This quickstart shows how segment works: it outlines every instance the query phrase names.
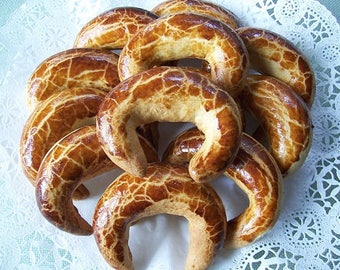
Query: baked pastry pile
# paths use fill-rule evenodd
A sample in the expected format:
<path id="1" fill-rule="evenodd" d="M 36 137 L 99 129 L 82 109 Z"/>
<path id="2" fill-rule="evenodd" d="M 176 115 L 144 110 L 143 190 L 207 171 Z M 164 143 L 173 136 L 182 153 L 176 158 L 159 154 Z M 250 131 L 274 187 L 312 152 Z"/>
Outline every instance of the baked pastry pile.
<path id="1" fill-rule="evenodd" d="M 49 57 L 36 68 L 27 85 L 27 101 L 32 112 L 23 130 L 20 151 L 24 172 L 35 188 L 38 207 L 45 218 L 60 229 L 73 234 L 88 235 L 93 233 L 101 253 L 111 266 L 118 269 L 133 269 L 132 256 L 128 246 L 129 227 L 142 218 L 163 213 L 184 216 L 189 222 L 190 242 L 185 269 L 206 269 L 222 248 L 237 248 L 251 243 L 260 237 L 274 225 L 279 213 L 282 194 L 282 178 L 299 168 L 308 153 L 312 137 L 312 125 L 309 110 L 313 100 L 315 85 L 313 72 L 303 55 L 288 41 L 279 35 L 268 30 L 242 26 L 238 18 L 231 12 L 214 4 L 198 0 L 170 0 L 160 4 L 150 11 L 134 7 L 115 8 L 97 16 L 82 28 L 75 39 L 74 47 Z M 73 204 L 73 199 L 85 199 L 90 193 L 82 183 L 96 175 L 118 168 L 125 170 L 104 192 L 96 207 L 92 225 L 81 216 Z M 243 213 L 233 219 L 228 219 L 221 199 L 210 183 L 223 174 L 233 180 L 249 197 L 249 205 Z M 158 152 L 158 122 L 192 122 L 195 126 L 174 138 L 163 153 Z M 181 66 L 181 59 L 202 59 L 194 66 Z M 257 119 L 258 127 L 251 131 L 253 118 Z"/>

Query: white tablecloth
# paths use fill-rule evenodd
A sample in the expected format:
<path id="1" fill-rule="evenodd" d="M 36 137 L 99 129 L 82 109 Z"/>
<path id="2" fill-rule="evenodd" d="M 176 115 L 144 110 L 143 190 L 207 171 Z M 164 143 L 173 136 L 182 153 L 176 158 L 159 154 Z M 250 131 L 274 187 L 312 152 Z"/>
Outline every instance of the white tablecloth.
<path id="1" fill-rule="evenodd" d="M 302 168 L 289 178 L 284 180 L 284 200 L 279 219 L 273 229 L 258 241 L 242 249 L 220 252 L 210 269 L 339 269 L 340 265 L 340 119 L 340 43 L 340 26 L 328 10 L 315 0 L 220 0 L 215 2 L 224 6 L 239 16 L 243 24 L 270 29 L 290 39 L 306 56 L 311 63 L 316 75 L 317 85 L 316 95 L 312 110 L 314 133 L 312 148 Z M 50 1 L 26 0 L 6 20 L 0 29 L 0 124 L 1 128 L 0 145 L 0 194 L 1 198 L 0 233 L 0 269 L 110 269 L 99 252 L 93 236 L 84 237 L 74 236 L 59 230 L 43 219 L 36 206 L 34 189 L 24 176 L 19 161 L 18 147 L 23 126 L 29 114 L 25 101 L 25 85 L 30 74 L 41 61 L 54 53 L 70 48 L 79 29 L 89 20 L 100 13 L 118 4 L 108 0 L 60 0 Z M 160 216 L 146 219 L 131 228 L 130 244 L 137 269 L 180 269 L 184 264 L 188 242 L 188 232 L 186 220 L 177 217 Z M 87 183 L 92 195 L 90 199 L 77 203 L 80 213 L 90 222 L 97 201 L 106 186 L 114 177 L 110 175 Z M 230 196 L 226 192 L 227 215 L 231 217 L 241 211 L 236 205 L 245 205 L 244 196 Z M 119 1 L 120 6 L 132 5 L 150 9 L 159 1 Z M 235 194 L 233 184 L 227 183 L 230 194 Z M 11 5 L 5 1 L 2 5 Z"/>

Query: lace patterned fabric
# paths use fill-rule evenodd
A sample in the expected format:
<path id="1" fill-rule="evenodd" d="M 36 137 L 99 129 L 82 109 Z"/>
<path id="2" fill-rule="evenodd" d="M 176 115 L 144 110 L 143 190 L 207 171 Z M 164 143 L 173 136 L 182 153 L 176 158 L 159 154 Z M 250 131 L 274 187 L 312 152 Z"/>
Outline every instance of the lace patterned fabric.
<path id="1" fill-rule="evenodd" d="M 270 29 L 290 39 L 305 55 L 314 69 L 317 82 L 317 89 L 312 111 L 314 134 L 312 147 L 305 163 L 295 174 L 284 180 L 284 198 L 280 215 L 275 227 L 258 241 L 242 249 L 223 251 L 217 257 L 210 269 L 340 269 L 340 76 L 340 26 L 328 10 L 316 0 L 245 0 L 241 3 L 233 0 L 213 1 L 235 12 L 243 24 Z M 93 236 L 83 237 L 70 235 L 55 228 L 42 217 L 36 205 L 34 189 L 24 176 L 19 161 L 18 147 L 23 126 L 29 114 L 25 100 L 25 85 L 31 73 L 41 61 L 55 53 L 72 47 L 76 34 L 85 23 L 98 14 L 115 6 L 111 0 L 64 0 L 46 1 L 33 0 L 25 2 L 11 15 L 0 29 L 0 124 L 1 128 L 0 147 L 0 192 L 1 198 L 0 269 L 110 269 L 99 252 Z M 189 240 L 187 222 L 182 218 L 161 215 L 143 220 L 131 228 L 129 242 L 137 269 L 183 269 Z M 90 199 L 75 203 L 82 214 L 90 223 L 96 203 L 104 189 L 113 178 L 114 174 L 107 174 L 87 183 L 92 195 Z M 226 191 L 224 200 L 229 217 L 235 216 L 246 203 L 245 197 L 226 180 Z M 159 1 L 120 1 L 119 6 L 132 5 L 150 9 Z"/>

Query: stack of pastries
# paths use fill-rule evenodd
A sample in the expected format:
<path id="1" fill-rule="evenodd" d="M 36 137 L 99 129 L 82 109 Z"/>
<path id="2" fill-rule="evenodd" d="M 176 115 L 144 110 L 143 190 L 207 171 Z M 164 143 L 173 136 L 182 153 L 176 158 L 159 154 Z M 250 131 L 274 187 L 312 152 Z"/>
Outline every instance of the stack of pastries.
<path id="1" fill-rule="evenodd" d="M 34 71 L 27 84 L 27 102 L 31 112 L 23 130 L 20 148 L 21 159 L 24 172 L 35 188 L 37 204 L 43 216 L 54 225 L 67 232 L 80 235 L 94 235 L 101 253 L 108 263 L 116 269 L 133 269 L 132 255 L 128 246 L 129 227 L 142 218 L 164 213 L 186 217 L 189 225 L 190 241 L 185 269 L 206 269 L 221 249 L 242 247 L 255 241 L 273 226 L 279 214 L 282 195 L 282 178 L 298 169 L 306 158 L 312 139 L 312 122 L 309 113 L 315 90 L 315 81 L 312 69 L 302 54 L 291 42 L 274 32 L 249 26 L 242 26 L 240 20 L 230 11 L 213 3 L 197 0 L 168 0 L 156 6 L 150 11 L 135 7 L 121 7 L 112 9 L 94 18 L 83 27 L 75 38 L 74 47 L 56 54 L 43 61 Z M 103 193 L 96 207 L 92 223 L 88 223 L 79 213 L 73 203 L 73 199 L 87 199 L 89 192 L 83 183 L 98 175 L 117 168 L 124 172 L 114 180 Z M 224 204 L 211 183 L 224 174 L 236 183 L 248 196 L 249 204 L 242 214 L 232 219 L 227 218 Z M 191 122 L 194 126 L 175 137 L 162 154 L 159 150 L 159 122 Z M 183 65 L 183 59 L 196 59 L 193 65 Z"/>

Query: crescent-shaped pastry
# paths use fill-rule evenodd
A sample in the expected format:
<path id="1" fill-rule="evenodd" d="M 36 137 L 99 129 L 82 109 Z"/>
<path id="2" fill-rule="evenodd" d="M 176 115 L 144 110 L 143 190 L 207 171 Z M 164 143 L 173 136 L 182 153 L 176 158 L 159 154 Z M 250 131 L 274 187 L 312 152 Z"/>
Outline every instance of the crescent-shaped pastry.
<path id="1" fill-rule="evenodd" d="M 33 185 L 36 186 L 36 178 L 39 167 L 44 157 L 50 148 L 60 139 L 72 131 L 81 126 L 87 125 L 95 122 L 95 117 L 99 109 L 99 106 L 104 99 L 106 92 L 92 88 L 73 88 L 56 93 L 46 100 L 38 105 L 28 119 L 24 127 L 20 144 L 20 154 L 23 168 L 26 175 Z"/>
<path id="2" fill-rule="evenodd" d="M 280 209 L 282 178 L 281 173 L 275 161 L 266 149 L 258 142 L 250 136 L 245 133 L 242 134 L 241 144 L 236 157 L 233 162 L 229 165 L 224 174 L 229 177 L 247 194 L 249 201 L 249 206 L 238 216 L 228 221 L 228 228 L 226 236 L 225 247 L 230 248 L 236 248 L 241 247 L 253 242 L 265 234 L 275 223 Z M 163 160 L 172 164 L 183 165 L 187 165 L 192 156 L 199 150 L 204 140 L 204 134 L 195 128 L 192 128 L 179 135 L 170 143 L 163 156 Z"/>
<path id="3" fill-rule="evenodd" d="M 299 168 L 305 159 L 309 151 L 312 140 L 312 124 L 309 109 L 300 97 L 288 85 L 273 77 L 258 75 L 250 75 L 247 80 L 247 86 L 241 95 L 240 100 L 242 100 L 243 108 L 248 111 L 258 120 L 266 135 L 270 152 L 276 161 L 283 175 L 294 172 L 298 168 Z"/>
<path id="4" fill-rule="evenodd" d="M 27 95 L 27 102 L 31 110 L 33 110 L 39 102 L 45 100 L 56 92 L 75 87 L 94 87 L 106 91 L 112 87 L 116 86 L 120 82 L 117 71 L 117 66 L 118 56 L 112 52 L 98 49 L 80 48 L 78 49 L 70 49 L 58 53 L 44 60 L 34 71 L 28 81 L 26 89 Z"/>
<path id="5" fill-rule="evenodd" d="M 100 108 L 97 118 L 98 136 L 104 150 L 114 163 L 124 170 L 136 176 L 142 177 L 145 173 L 147 161 L 138 140 L 135 130 L 137 126 L 155 121 L 164 122 L 192 122 L 205 134 L 206 139 L 201 149 L 190 161 L 189 172 L 193 179 L 200 182 L 208 181 L 224 171 L 227 165 L 233 160 L 239 146 L 241 131 L 240 113 L 236 104 L 232 98 L 201 74 L 180 68 L 170 67 L 157 67 L 138 74 L 122 82 L 107 95 Z"/>
<path id="6" fill-rule="evenodd" d="M 224 207 L 218 195 L 210 185 L 197 183 L 192 180 L 184 167 L 160 164 L 151 164 L 148 168 L 144 178 L 135 177 L 125 172 L 109 186 L 98 203 L 94 215 L 93 226 L 95 239 L 102 254 L 109 264 L 116 269 L 133 269 L 132 256 L 128 244 L 130 226 L 142 218 L 159 214 L 167 214 L 183 216 L 188 220 L 189 226 L 190 240 L 185 269 L 206 269 L 212 261 L 215 255 L 223 246 L 226 229 L 226 216 Z"/>
<path id="7" fill-rule="evenodd" d="M 171 14 L 180 13 L 192 13 L 199 14 L 205 16 L 211 17 L 224 23 L 228 25 L 233 29 L 239 29 L 240 25 L 239 19 L 230 11 L 222 7 L 210 2 L 197 0 L 169 0 L 161 3 L 154 7 L 152 10 L 156 15 L 161 16 L 167 16 Z"/>
<path id="8" fill-rule="evenodd" d="M 291 42 L 274 32 L 263 29 L 248 27 L 244 27 L 237 30 L 238 33 L 243 40 L 248 50 L 251 64 L 255 69 L 265 75 L 269 75 L 277 78 L 291 86 L 298 95 L 301 96 L 308 106 L 311 107 L 314 98 L 315 90 L 315 79 L 313 71 L 309 63 L 302 54 Z"/>
<path id="9" fill-rule="evenodd" d="M 147 24 L 157 18 L 158 16 L 144 9 L 133 7 L 119 7 L 117 8 L 111 9 L 97 16 L 90 21 L 81 29 L 76 38 L 74 45 L 75 48 L 85 47 L 92 48 L 115 49 L 120 49 L 127 43 L 134 34 Z"/>
<path id="10" fill-rule="evenodd" d="M 233 96 L 237 96 L 240 91 L 242 91 L 249 67 L 248 54 L 243 42 L 235 31 L 225 24 L 210 18 L 195 14 L 184 13 L 182 14 L 174 14 L 154 20 L 133 36 L 123 49 L 120 55 L 118 65 L 118 70 L 121 81 L 122 81 L 140 72 L 151 68 L 164 62 L 186 58 L 198 58 L 207 61 L 210 67 L 212 81 Z"/>
<path id="11" fill-rule="evenodd" d="M 111 170 L 117 167 L 107 156 L 99 144 L 96 133 L 96 127 L 93 125 L 80 128 L 69 134 L 57 142 L 49 151 L 42 162 L 37 175 L 36 196 L 38 206 L 41 212 L 46 219 L 58 228 L 73 234 L 82 235 L 87 235 L 93 232 L 92 227 L 79 213 L 72 201 L 73 193 L 80 184 L 89 179 L 95 176 Z M 140 140 L 149 162 L 154 162 L 158 161 L 157 151 L 140 135 Z"/>

